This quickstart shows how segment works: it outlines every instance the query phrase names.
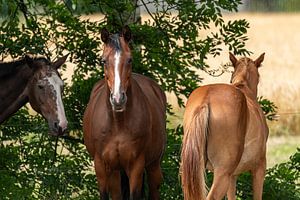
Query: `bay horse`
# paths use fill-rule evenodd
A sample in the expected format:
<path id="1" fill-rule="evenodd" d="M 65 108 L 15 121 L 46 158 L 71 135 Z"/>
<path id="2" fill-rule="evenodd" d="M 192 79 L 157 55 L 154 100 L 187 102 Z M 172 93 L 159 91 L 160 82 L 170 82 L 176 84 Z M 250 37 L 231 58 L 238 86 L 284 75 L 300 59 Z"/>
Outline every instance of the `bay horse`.
<path id="1" fill-rule="evenodd" d="M 54 135 L 62 135 L 67 128 L 67 121 L 61 96 L 63 88 L 63 82 L 57 70 L 66 61 L 67 56 L 59 58 L 54 62 L 51 62 L 47 59 L 43 57 L 32 57 L 26 54 L 26 56 L 16 61 L 0 63 L 0 124 L 2 123 L 28 102 L 34 110 L 42 115 L 48 122 L 49 130 L 49 134 Z"/>
<path id="2" fill-rule="evenodd" d="M 166 135 L 165 131 L 166 125 L 166 96 L 157 83 L 150 79 L 142 75 L 132 73 L 132 55 L 128 44 L 131 39 L 131 32 L 128 26 L 125 26 L 120 34 L 111 34 L 104 28 L 101 32 L 101 38 L 104 43 L 102 59 L 104 70 L 105 78 L 96 83 L 91 93 L 90 99 L 84 114 L 83 124 L 84 138 L 84 142 L 89 153 L 93 159 L 100 193 L 100 199 L 104 200 L 108 200 L 110 195 L 113 200 L 127 199 L 137 200 L 142 198 L 142 189 L 144 173 L 146 169 L 150 199 L 155 200 L 159 199 L 159 187 L 162 180 L 162 174 L 160 165 L 166 142 Z"/>
<path id="3" fill-rule="evenodd" d="M 266 167 L 266 143 L 268 135 L 268 129 L 263 111 L 257 101 L 257 87 L 259 80 L 259 75 L 258 70 L 264 58 L 264 53 L 254 61 L 249 58 L 245 57 L 238 60 L 234 55 L 230 53 L 230 59 L 233 65 L 234 69 L 231 79 L 231 84 L 213 84 L 200 87 L 194 90 L 188 99 L 184 115 L 184 134 L 181 155 L 181 178 L 184 195 L 185 200 L 220 200 L 227 194 L 228 199 L 232 200 L 236 198 L 236 181 L 239 174 L 246 171 L 250 171 L 252 175 L 253 195 L 254 200 L 262 200 L 263 185 Z M 212 171 L 214 175 L 211 188 L 206 198 L 205 169 Z"/>

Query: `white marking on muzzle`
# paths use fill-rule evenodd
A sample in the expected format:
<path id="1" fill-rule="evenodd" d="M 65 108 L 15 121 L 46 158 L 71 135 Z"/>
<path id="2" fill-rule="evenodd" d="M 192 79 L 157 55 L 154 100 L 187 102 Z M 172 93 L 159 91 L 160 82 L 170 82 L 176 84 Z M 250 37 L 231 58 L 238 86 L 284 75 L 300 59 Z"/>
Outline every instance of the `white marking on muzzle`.
<path id="1" fill-rule="evenodd" d="M 114 66 L 114 83 L 113 96 L 117 101 L 118 102 L 120 101 L 120 97 L 121 97 L 120 93 L 121 83 L 119 67 L 121 52 L 117 51 L 115 55 L 114 56 L 115 65 Z"/>
<path id="2" fill-rule="evenodd" d="M 67 121 L 65 114 L 65 112 L 62 100 L 61 93 L 61 87 L 63 86 L 63 82 L 56 73 L 52 73 L 52 76 L 48 77 L 48 79 L 49 83 L 53 86 L 56 93 L 56 97 L 57 111 L 59 123 L 59 125 L 62 129 L 62 131 L 66 130 L 68 122 Z"/>

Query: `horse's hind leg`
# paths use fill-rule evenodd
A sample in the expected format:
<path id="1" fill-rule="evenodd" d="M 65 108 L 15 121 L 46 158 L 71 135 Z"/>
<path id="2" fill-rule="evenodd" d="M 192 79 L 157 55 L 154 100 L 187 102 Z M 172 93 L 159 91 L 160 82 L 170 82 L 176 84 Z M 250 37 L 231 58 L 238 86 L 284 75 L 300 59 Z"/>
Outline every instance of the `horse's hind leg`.
<path id="1" fill-rule="evenodd" d="M 160 160 L 157 160 L 157 161 L 153 163 L 148 167 L 147 168 L 147 173 L 149 189 L 149 200 L 159 200 L 159 189 L 162 179 L 162 174 L 160 164 Z"/>
<path id="2" fill-rule="evenodd" d="M 228 187 L 230 183 L 231 174 L 230 174 L 226 171 L 222 169 L 214 169 L 214 174 L 213 183 L 211 188 L 208 194 L 207 199 L 208 200 L 221 200 L 225 195 L 228 189 Z"/>
<path id="3" fill-rule="evenodd" d="M 144 167 L 145 167 L 144 163 L 145 163 L 143 156 L 140 157 L 143 157 L 138 159 L 130 166 L 130 170 L 126 169 L 126 173 L 127 173 L 129 178 L 130 192 L 130 200 L 140 200 L 142 195 L 140 194 L 142 194 L 141 189 L 142 191 L 143 179 Z"/>
<path id="4" fill-rule="evenodd" d="M 261 163 L 256 169 L 252 170 L 252 175 L 253 193 L 253 199 L 256 200 L 260 200 L 262 199 L 263 187 L 264 180 L 266 167 L 266 160 L 264 159 Z"/>
<path id="5" fill-rule="evenodd" d="M 232 175 L 230 178 L 229 189 L 228 187 L 227 196 L 228 200 L 235 200 L 236 198 L 236 184 L 237 176 Z"/>

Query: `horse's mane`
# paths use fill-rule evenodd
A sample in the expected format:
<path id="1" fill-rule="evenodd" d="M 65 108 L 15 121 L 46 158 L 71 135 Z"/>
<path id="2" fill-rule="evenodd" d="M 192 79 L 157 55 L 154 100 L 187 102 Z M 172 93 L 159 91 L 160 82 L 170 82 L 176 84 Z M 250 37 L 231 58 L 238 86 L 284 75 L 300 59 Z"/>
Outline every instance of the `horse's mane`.
<path id="1" fill-rule="evenodd" d="M 10 75 L 15 72 L 18 68 L 26 65 L 26 61 L 25 57 L 23 57 L 19 59 L 14 61 L 6 62 L 0 62 L 0 78 L 6 76 Z M 50 62 L 47 58 L 43 57 L 32 57 L 33 61 L 37 61 L 44 62 L 47 64 L 51 63 Z"/>
<path id="2" fill-rule="evenodd" d="M 5 62 L 0 63 L 0 77 L 3 77 L 11 74 L 16 71 L 17 68 L 26 64 L 26 62 L 24 58 L 22 58 L 15 61 Z"/>

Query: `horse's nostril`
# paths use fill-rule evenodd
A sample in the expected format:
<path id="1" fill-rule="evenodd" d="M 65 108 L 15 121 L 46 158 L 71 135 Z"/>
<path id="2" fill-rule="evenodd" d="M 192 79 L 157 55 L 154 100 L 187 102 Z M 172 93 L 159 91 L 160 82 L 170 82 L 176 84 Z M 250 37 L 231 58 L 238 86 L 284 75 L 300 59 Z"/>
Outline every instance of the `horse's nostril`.
<path id="1" fill-rule="evenodd" d="M 55 129 L 59 129 L 59 123 L 58 122 L 54 122 L 54 127 Z"/>
<path id="2" fill-rule="evenodd" d="M 58 130 L 59 134 L 62 134 L 63 132 L 62 127 L 59 126 Z"/>
<path id="3" fill-rule="evenodd" d="M 122 92 L 121 95 L 121 102 L 124 102 L 126 98 L 125 93 L 126 92 Z"/>

